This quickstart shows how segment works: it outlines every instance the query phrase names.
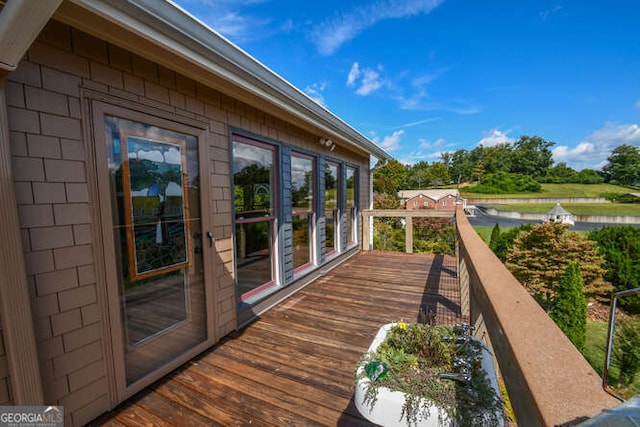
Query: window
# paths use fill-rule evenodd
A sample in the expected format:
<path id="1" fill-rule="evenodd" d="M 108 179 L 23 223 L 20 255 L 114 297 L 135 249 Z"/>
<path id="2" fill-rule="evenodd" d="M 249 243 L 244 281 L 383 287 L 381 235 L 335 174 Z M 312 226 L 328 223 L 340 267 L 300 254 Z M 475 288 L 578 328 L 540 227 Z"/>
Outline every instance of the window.
<path id="1" fill-rule="evenodd" d="M 312 157 L 297 153 L 292 153 L 291 160 L 291 188 L 292 198 L 293 258 L 294 270 L 303 268 L 313 264 L 313 234 L 315 207 L 315 173 L 314 160 Z"/>
<path id="2" fill-rule="evenodd" d="M 339 241 L 337 237 L 339 229 L 339 212 L 340 188 L 339 181 L 340 165 L 333 162 L 327 161 L 325 165 L 325 243 L 326 253 L 330 254 L 339 250 Z"/>
<path id="3" fill-rule="evenodd" d="M 413 206 L 416 207 L 418 202 L 415 200 L 414 199 Z"/>
<path id="4" fill-rule="evenodd" d="M 351 245 L 357 242 L 357 220 L 358 216 L 357 209 L 357 185 L 356 187 L 357 176 L 356 169 L 348 166 L 346 169 L 346 200 L 347 220 L 346 224 L 347 240 L 347 244 Z"/>
<path id="5" fill-rule="evenodd" d="M 240 297 L 244 301 L 275 285 L 276 281 L 275 266 L 275 221 L 277 213 L 275 201 L 276 163 L 276 147 L 234 135 L 233 144 L 233 172 L 236 272 L 236 279 Z"/>

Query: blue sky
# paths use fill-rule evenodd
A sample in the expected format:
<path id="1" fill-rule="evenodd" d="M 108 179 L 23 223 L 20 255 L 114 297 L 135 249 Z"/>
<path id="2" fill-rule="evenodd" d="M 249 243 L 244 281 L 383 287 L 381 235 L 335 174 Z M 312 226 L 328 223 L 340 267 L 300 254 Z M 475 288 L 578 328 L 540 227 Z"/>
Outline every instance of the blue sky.
<path id="1" fill-rule="evenodd" d="M 521 135 L 538 136 L 554 143 L 554 160 L 578 169 L 589 168 L 601 169 L 612 149 L 622 144 L 640 145 L 640 0 L 603 1 L 413 0 L 292 1 L 288 0 L 177 0 L 178 4 L 384 148 L 404 164 L 438 161 L 442 152 L 516 141 Z"/>

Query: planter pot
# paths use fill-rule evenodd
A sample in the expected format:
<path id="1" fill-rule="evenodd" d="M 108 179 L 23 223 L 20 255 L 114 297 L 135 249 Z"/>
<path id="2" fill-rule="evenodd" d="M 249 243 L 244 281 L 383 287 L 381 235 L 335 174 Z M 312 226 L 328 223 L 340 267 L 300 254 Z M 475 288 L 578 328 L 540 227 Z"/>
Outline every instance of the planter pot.
<path id="1" fill-rule="evenodd" d="M 360 377 L 364 370 L 364 366 L 360 366 L 356 372 L 356 379 L 354 401 L 359 413 L 368 420 L 378 425 L 392 427 L 417 426 L 445 426 L 454 425 L 444 408 L 438 406 L 432 402 L 424 400 L 420 403 L 426 405 L 429 411 L 420 411 L 416 424 L 409 424 L 407 418 L 401 413 L 405 400 L 406 394 L 399 391 L 393 391 L 385 387 L 379 387 L 375 404 L 371 406 L 369 402 L 365 402 L 365 395 L 371 381 L 367 376 Z M 492 356 L 486 345 L 482 344 L 482 368 L 486 371 L 492 387 L 498 397 L 500 393 Z M 388 331 L 397 325 L 394 323 L 381 326 L 367 352 L 375 352 L 380 344 L 384 342 Z M 471 339 L 479 341 L 472 337 Z"/>

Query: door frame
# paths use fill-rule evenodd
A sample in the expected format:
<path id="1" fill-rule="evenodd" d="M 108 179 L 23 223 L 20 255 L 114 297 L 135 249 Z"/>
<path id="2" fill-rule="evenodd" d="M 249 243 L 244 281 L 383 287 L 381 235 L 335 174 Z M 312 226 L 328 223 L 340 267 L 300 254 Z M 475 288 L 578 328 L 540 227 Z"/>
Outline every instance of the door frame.
<path id="1" fill-rule="evenodd" d="M 218 338 L 215 312 L 214 259 L 215 244 L 211 249 L 203 241 L 202 252 L 204 272 L 205 316 L 206 335 L 205 340 L 151 373 L 126 386 L 124 321 L 121 314 L 119 289 L 109 285 L 118 282 L 114 240 L 110 227 L 112 223 L 112 210 L 107 166 L 105 162 L 107 158 L 105 134 L 104 115 L 111 115 L 160 127 L 194 136 L 198 139 L 200 185 L 201 223 L 203 238 L 206 232 L 213 229 L 209 204 L 209 154 L 207 141 L 208 127 L 206 122 L 175 115 L 156 108 L 90 90 L 84 90 L 82 94 L 84 107 L 85 141 L 91 141 L 86 147 L 87 167 L 87 180 L 89 184 L 89 196 L 92 206 L 92 230 L 95 236 L 94 257 L 99 302 L 101 309 L 103 347 L 111 407 L 116 405 L 159 379 L 213 345 Z"/>

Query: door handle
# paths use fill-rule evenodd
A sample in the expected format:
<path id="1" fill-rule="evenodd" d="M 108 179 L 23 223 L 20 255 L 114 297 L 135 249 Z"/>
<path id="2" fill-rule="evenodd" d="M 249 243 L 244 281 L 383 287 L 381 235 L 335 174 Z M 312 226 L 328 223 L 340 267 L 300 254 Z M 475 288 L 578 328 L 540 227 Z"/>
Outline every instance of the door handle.
<path id="1" fill-rule="evenodd" d="M 214 246 L 213 245 L 214 240 L 213 233 L 211 231 L 207 231 L 207 238 L 209 239 L 210 247 Z"/>

